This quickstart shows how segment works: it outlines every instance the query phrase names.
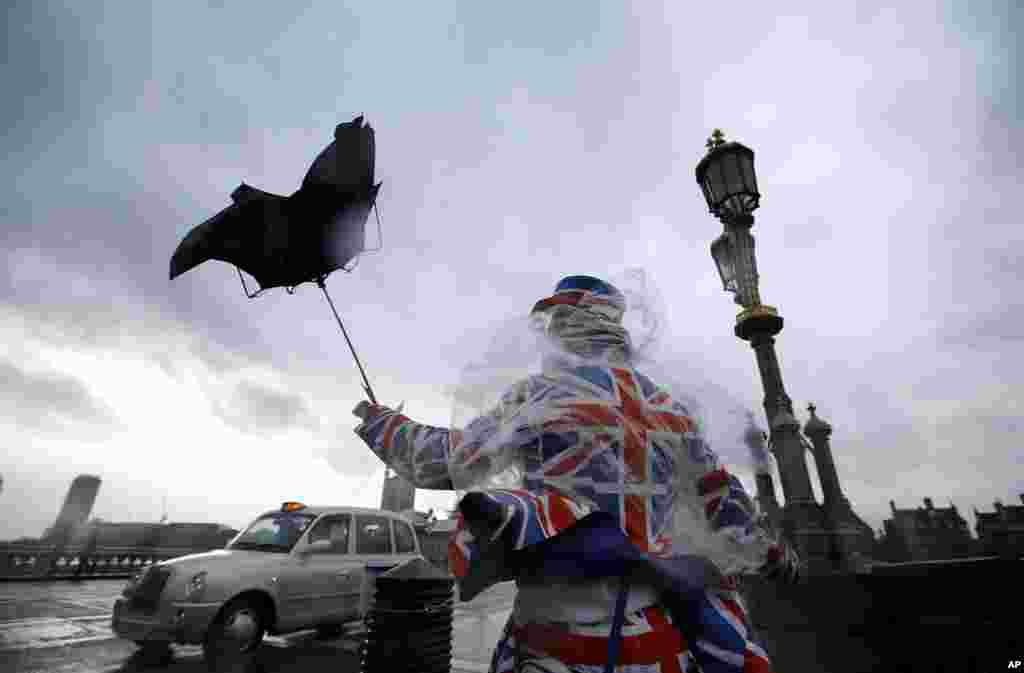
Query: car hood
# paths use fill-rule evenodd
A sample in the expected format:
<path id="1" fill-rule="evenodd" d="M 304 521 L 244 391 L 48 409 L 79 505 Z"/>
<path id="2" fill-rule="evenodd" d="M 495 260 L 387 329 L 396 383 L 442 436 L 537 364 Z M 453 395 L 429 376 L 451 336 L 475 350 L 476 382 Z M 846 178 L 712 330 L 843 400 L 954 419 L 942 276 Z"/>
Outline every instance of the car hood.
<path id="1" fill-rule="evenodd" d="M 164 587 L 163 596 L 170 600 L 199 600 L 203 602 L 222 602 L 241 591 L 274 587 L 284 565 L 292 558 L 287 554 L 246 550 L 221 549 L 179 557 L 162 562 L 160 566 L 171 571 L 171 576 Z M 198 597 L 190 597 L 190 581 L 201 572 L 205 576 L 204 587 Z"/>

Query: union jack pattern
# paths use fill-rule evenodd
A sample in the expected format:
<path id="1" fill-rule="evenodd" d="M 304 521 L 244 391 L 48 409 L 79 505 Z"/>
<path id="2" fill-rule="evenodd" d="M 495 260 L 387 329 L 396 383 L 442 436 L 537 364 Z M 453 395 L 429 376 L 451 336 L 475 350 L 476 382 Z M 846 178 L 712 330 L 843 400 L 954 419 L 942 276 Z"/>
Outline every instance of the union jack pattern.
<path id="1" fill-rule="evenodd" d="M 516 670 L 517 653 L 521 664 L 532 661 L 536 662 L 543 671 L 553 669 L 549 662 L 553 659 L 569 668 L 574 673 L 604 673 L 607 656 L 607 645 L 611 632 L 611 623 L 550 625 L 544 624 L 518 624 L 513 616 L 509 620 L 493 654 L 491 668 L 494 673 L 511 673 Z M 688 670 L 686 642 L 665 611 L 657 607 L 648 607 L 625 615 L 622 631 L 622 641 L 616 670 L 625 673 L 682 673 Z"/>
<path id="2" fill-rule="evenodd" d="M 682 673 L 694 670 L 693 663 L 699 663 L 701 673 L 770 673 L 771 669 L 767 654 L 760 645 L 749 640 L 749 628 L 742 608 L 736 600 L 709 592 L 702 607 L 710 626 L 718 626 L 711 638 L 688 643 L 674 627 L 670 614 L 655 605 L 626 615 L 622 632 L 622 647 L 616 671 L 632 673 Z M 543 669 L 551 668 L 544 659 L 554 659 L 566 665 L 574 673 L 603 673 L 611 624 L 520 625 L 511 616 L 492 656 L 491 673 L 511 673 L 516 670 L 517 648 L 520 664 L 536 659 Z"/>
<path id="3" fill-rule="evenodd" d="M 390 467 L 419 488 L 453 489 L 452 475 L 469 473 L 488 453 L 490 440 L 499 433 L 505 440 L 499 450 L 517 456 L 524 469 L 523 488 L 492 488 L 471 493 L 480 508 L 491 513 L 488 541 L 475 538 L 461 513 L 449 547 L 449 562 L 455 576 L 484 585 L 514 578 L 506 575 L 478 578 L 474 562 L 481 554 L 481 544 L 501 537 L 518 550 L 556 536 L 596 509 L 616 514 L 627 537 L 641 550 L 662 558 L 672 555 L 672 514 L 682 499 L 692 498 L 704 511 L 711 528 L 747 547 L 760 564 L 779 554 L 755 524 L 753 504 L 737 478 L 721 467 L 684 407 L 640 373 L 628 367 L 602 367 L 586 365 L 531 377 L 507 391 L 496 408 L 456 432 L 421 424 L 384 407 L 374 407 L 357 432 Z M 736 592 L 707 592 L 700 613 L 708 637 L 688 645 L 704 671 L 759 672 L 770 670 L 766 654 L 750 635 L 746 613 Z M 621 670 L 649 672 L 675 670 L 660 662 L 622 665 Z M 673 492 L 673 475 L 691 475 L 692 493 Z M 573 670 L 590 671 L 590 664 L 580 661 Z M 496 651 L 497 671 L 508 670 Z"/>
<path id="4" fill-rule="evenodd" d="M 469 491 L 459 504 L 458 522 L 449 544 L 449 563 L 463 590 L 516 578 L 515 569 L 483 561 L 493 549 L 520 551 L 560 535 L 594 512 L 611 514 L 631 544 L 646 555 L 666 559 L 691 552 L 673 547 L 673 525 L 682 508 L 707 521 L 711 530 L 742 552 L 751 570 L 780 555 L 779 549 L 755 523 L 754 505 L 737 478 L 721 467 L 686 407 L 626 362 L 585 362 L 570 357 L 548 360 L 543 371 L 509 388 L 495 407 L 456 431 L 420 424 L 384 406 L 372 406 L 356 432 L 387 465 L 418 488 Z M 689 649 L 705 673 L 763 673 L 770 670 L 766 653 L 756 642 L 734 584 L 705 591 L 695 612 L 702 636 L 688 644 L 659 605 L 628 615 L 617 672 L 652 673 L 685 670 L 685 653 Z M 490 669 L 496 673 L 513 670 L 512 653 L 518 640 L 567 664 L 572 670 L 593 673 L 603 669 L 610 625 L 569 624 L 557 638 L 530 625 L 516 625 L 512 620 L 497 648 Z M 581 337 L 580 353 L 601 340 L 593 335 L 616 334 L 614 330 L 600 330 L 571 314 L 574 306 L 591 301 L 612 317 L 622 309 L 606 298 L 574 290 L 537 304 L 551 304 Z M 497 478 L 507 474 L 519 475 L 512 485 Z M 657 647 L 635 647 L 640 643 L 657 642 Z M 565 641 L 580 646 L 565 651 Z"/>

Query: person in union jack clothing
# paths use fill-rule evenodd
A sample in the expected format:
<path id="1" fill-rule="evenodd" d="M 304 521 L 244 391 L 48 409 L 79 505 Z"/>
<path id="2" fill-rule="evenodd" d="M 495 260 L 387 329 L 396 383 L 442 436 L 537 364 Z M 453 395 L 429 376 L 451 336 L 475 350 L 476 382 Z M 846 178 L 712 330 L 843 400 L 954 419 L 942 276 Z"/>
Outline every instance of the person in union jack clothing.
<path id="1" fill-rule="evenodd" d="M 624 295 L 610 283 L 588 276 L 569 276 L 532 308 L 531 318 L 553 348 L 544 355 L 541 371 L 509 387 L 495 407 L 457 430 L 421 424 L 388 407 L 362 402 L 352 412 L 363 421 L 354 431 L 387 465 L 417 488 L 461 491 L 455 530 L 449 544 L 449 566 L 458 581 L 461 600 L 468 600 L 496 582 L 516 580 L 515 606 L 492 656 L 491 673 L 584 673 L 767 672 L 772 669 L 737 589 L 736 575 L 755 572 L 789 581 L 797 579 L 798 560 L 789 547 L 776 541 L 758 524 L 755 506 L 737 478 L 720 465 L 687 406 L 635 368 L 630 335 L 621 322 L 627 305 Z"/>

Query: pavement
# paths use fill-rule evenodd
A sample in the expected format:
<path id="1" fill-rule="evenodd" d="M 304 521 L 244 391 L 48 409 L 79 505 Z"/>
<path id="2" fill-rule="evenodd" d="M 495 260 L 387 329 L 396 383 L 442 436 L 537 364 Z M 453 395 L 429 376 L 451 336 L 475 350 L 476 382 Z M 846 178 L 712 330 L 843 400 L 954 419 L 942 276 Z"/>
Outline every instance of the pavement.
<path id="1" fill-rule="evenodd" d="M 144 661 L 134 643 L 118 639 L 109 628 L 113 604 L 120 592 L 125 580 L 95 580 L 79 582 L 0 583 L 0 671 L 6 673 L 133 673 L 160 669 L 175 673 L 207 671 L 200 647 L 173 645 L 171 662 L 159 663 Z M 267 673 L 359 672 L 358 652 L 362 626 L 354 625 L 339 637 L 325 640 L 308 631 L 265 639 L 249 669 Z M 453 673 L 486 673 L 493 648 L 512 608 L 514 583 L 503 583 L 495 586 L 468 603 L 457 603 L 453 618 Z"/>

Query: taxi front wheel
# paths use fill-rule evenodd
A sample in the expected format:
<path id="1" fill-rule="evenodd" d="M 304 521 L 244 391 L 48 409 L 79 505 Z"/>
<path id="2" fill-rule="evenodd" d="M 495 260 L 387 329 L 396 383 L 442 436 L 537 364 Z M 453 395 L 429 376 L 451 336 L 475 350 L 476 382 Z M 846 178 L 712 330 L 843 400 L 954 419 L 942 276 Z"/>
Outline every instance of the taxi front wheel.
<path id="1" fill-rule="evenodd" d="M 226 666 L 230 668 L 237 664 L 245 662 L 252 658 L 263 637 L 265 630 L 264 618 L 258 604 L 245 599 L 236 599 L 226 605 L 211 625 L 204 640 L 203 649 L 206 662 L 210 671 L 220 671 Z"/>

